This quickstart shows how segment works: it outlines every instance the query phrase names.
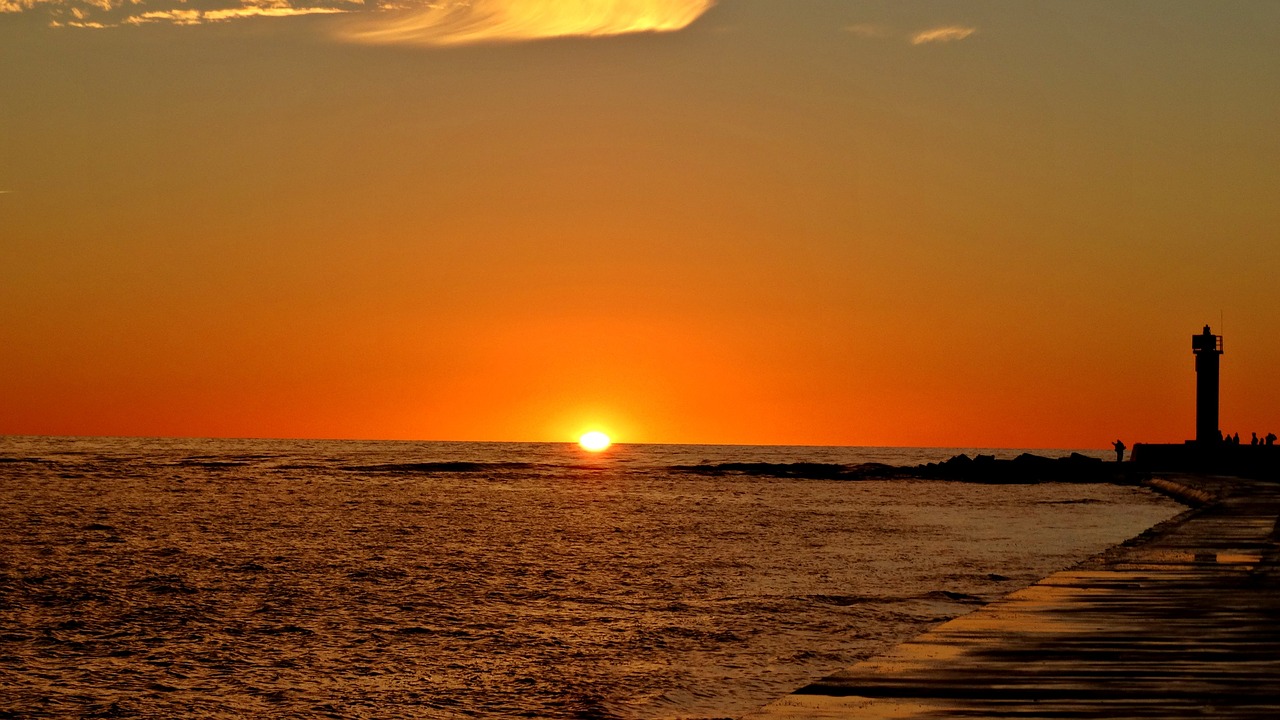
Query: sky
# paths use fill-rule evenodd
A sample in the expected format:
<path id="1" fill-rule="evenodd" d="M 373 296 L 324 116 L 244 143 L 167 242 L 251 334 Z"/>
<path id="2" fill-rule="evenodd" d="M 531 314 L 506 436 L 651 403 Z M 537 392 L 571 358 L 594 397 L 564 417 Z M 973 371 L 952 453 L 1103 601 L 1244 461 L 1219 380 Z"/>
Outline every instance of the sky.
<path id="1" fill-rule="evenodd" d="M 0 0 L 0 434 L 561 441 L 596 428 L 623 442 L 1108 448 L 1111 442 L 1176 442 L 1194 436 L 1194 372 L 1189 338 L 1207 324 L 1224 336 L 1221 422 L 1228 434 L 1280 429 L 1280 5 L 1272 0 L 1181 1 L 541 0 Z"/>

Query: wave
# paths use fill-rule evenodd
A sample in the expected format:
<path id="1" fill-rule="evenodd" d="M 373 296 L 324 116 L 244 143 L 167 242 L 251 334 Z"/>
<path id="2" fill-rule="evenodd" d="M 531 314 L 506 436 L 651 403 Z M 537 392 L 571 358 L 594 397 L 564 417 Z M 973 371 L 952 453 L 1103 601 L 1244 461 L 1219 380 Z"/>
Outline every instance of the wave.
<path id="1" fill-rule="evenodd" d="M 535 469 L 538 464 L 519 462 L 483 462 L 461 461 L 439 461 L 435 462 L 392 463 L 367 465 L 345 466 L 343 470 L 354 472 L 418 474 L 453 473 L 480 473 L 494 471 L 514 471 Z"/>
<path id="2" fill-rule="evenodd" d="M 180 460 L 172 464 L 181 467 L 191 467 L 218 470 L 249 466 L 251 462 L 239 460 L 218 460 L 198 458 L 190 458 L 188 459 Z"/>
<path id="3" fill-rule="evenodd" d="M 877 463 L 850 465 L 827 463 L 799 462 L 781 463 L 759 462 L 732 462 L 724 463 L 670 466 L 671 471 L 710 476 L 743 475 L 788 478 L 819 479 L 856 479 L 889 477 L 898 474 L 901 469 L 888 465 Z"/>
<path id="4" fill-rule="evenodd" d="M 981 597 L 972 594 L 941 589 L 935 589 L 916 594 L 904 595 L 885 595 L 881 596 L 818 594 L 799 596 L 798 600 L 840 607 L 848 607 L 860 605 L 898 605 L 904 602 L 922 600 L 951 602 L 967 604 L 974 604 L 987 602 Z"/>

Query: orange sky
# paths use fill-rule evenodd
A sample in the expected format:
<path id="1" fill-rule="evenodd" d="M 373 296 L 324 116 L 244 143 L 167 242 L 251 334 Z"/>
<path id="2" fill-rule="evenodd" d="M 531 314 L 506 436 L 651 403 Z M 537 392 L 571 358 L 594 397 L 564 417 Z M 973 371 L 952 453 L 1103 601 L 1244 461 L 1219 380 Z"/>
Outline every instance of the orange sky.
<path id="1" fill-rule="evenodd" d="M 54 0 L 0 8 L 0 433 L 565 441 L 596 427 L 625 442 L 1054 447 L 1107 447 L 1110 441 L 1177 441 L 1193 435 L 1192 336 L 1206 321 L 1225 334 L 1222 421 L 1226 432 L 1276 431 L 1280 396 L 1280 135 L 1280 6 L 1272 2 L 1094 2 L 614 1 L 586 24 L 531 13 L 516 0 L 488 0 L 470 15 L 358 13 L 340 2 L 293 3 L 294 17 L 178 17 L 157 2 L 148 21 L 130 4 L 108 12 Z M 625 32 L 635 17 L 664 32 Z M 600 37 L 554 37 L 565 27 Z M 75 21 L 118 27 L 48 27 Z"/>

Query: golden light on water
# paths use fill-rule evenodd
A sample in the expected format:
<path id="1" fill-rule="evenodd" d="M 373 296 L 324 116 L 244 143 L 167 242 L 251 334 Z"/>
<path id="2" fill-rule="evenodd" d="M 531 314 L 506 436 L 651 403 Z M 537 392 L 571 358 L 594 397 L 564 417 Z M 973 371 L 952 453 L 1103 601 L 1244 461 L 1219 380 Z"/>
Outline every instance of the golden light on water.
<path id="1" fill-rule="evenodd" d="M 558 37 L 606 36 L 642 32 L 672 32 L 685 28 L 714 5 L 714 0 L 468 0 L 428 4 L 424 9 L 360 22 L 351 26 L 343 37 L 348 40 L 373 44 L 456 45 L 492 42 L 513 42 Z"/>
<path id="2" fill-rule="evenodd" d="M 607 449 L 613 443 L 607 434 L 597 431 L 591 431 L 581 435 L 578 441 L 580 446 L 585 450 L 591 452 L 601 452 Z"/>

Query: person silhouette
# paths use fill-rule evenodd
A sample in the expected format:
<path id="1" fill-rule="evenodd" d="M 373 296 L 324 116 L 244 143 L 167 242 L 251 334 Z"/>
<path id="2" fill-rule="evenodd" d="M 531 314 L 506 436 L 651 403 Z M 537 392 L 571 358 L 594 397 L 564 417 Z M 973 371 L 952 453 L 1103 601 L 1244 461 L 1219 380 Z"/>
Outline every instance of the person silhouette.
<path id="1" fill-rule="evenodd" d="M 1253 431 L 1251 439 L 1251 446 L 1255 446 L 1259 444 L 1257 434 L 1257 433 Z"/>
<path id="2" fill-rule="evenodd" d="M 1117 456 L 1116 461 L 1119 462 L 1123 462 L 1123 458 L 1126 447 L 1124 443 L 1118 439 L 1112 443 Z"/>
<path id="3" fill-rule="evenodd" d="M 1276 434 L 1273 432 L 1269 432 L 1264 439 L 1266 446 L 1273 446 L 1277 438 Z"/>

